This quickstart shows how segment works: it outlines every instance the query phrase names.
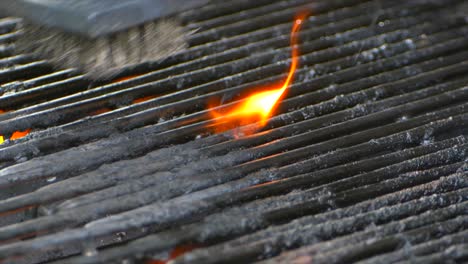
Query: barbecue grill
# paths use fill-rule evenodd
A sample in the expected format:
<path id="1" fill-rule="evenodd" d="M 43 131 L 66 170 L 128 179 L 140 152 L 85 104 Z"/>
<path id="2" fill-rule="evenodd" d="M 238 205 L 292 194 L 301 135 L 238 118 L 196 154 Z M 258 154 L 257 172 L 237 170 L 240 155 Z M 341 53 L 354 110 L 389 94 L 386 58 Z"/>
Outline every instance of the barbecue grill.
<path id="1" fill-rule="evenodd" d="M 381 1 L 377 0 L 244 0 L 228 1 L 212 0 L 207 6 L 181 14 L 181 18 L 194 33 L 189 37 L 190 48 L 163 61 L 148 63 L 129 68 L 113 80 L 90 82 L 74 69 L 54 69 L 45 61 L 36 60 L 32 54 L 17 54 L 14 41 L 22 37 L 18 18 L 0 19 L 0 133 L 5 141 L 0 146 L 0 263 L 290 263 L 443 263 L 462 263 L 468 261 L 468 85 L 468 25 L 466 1 L 456 0 Z M 299 34 L 300 62 L 292 85 L 265 126 L 251 134 L 238 135 L 239 127 L 217 132 L 207 103 L 214 98 L 220 99 L 219 111 L 240 102 L 257 88 L 285 79 L 291 62 L 290 27 L 296 14 L 304 10 L 310 13 Z M 245 129 L 258 128 L 258 123 L 242 125 Z"/>

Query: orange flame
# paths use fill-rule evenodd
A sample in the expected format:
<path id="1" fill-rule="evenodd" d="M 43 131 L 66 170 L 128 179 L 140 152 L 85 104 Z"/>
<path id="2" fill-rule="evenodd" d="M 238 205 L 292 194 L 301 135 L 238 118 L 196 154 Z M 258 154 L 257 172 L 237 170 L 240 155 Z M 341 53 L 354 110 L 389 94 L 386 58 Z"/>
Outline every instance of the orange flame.
<path id="1" fill-rule="evenodd" d="M 292 51 L 291 58 L 291 63 L 288 75 L 284 82 L 279 84 L 273 85 L 265 90 L 254 94 L 245 99 L 242 103 L 226 113 L 220 113 L 210 109 L 210 115 L 218 120 L 212 125 L 217 133 L 222 132 L 226 130 L 233 125 L 245 125 L 250 123 L 259 122 L 261 127 L 265 126 L 275 107 L 279 101 L 284 95 L 287 89 L 293 81 L 295 72 L 299 64 L 298 59 L 299 55 L 298 44 L 298 32 L 307 16 L 307 14 L 300 14 L 295 20 L 292 29 L 290 38 Z M 251 131 L 241 131 L 245 134 Z"/>

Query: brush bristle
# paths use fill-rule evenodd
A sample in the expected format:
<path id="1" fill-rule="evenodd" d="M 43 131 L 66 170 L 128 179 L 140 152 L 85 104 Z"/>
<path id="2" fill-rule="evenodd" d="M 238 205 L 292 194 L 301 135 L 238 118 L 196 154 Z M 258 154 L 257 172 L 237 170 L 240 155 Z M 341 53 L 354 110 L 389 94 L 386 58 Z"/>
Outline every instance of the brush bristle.
<path id="1" fill-rule="evenodd" d="M 57 68 L 77 68 L 84 72 L 91 79 L 105 79 L 113 77 L 126 67 L 146 62 L 161 60 L 173 54 L 186 48 L 187 44 L 186 39 L 187 32 L 181 24 L 175 19 L 163 19 L 148 23 L 113 35 L 92 39 L 28 23 L 22 23 L 23 36 L 19 38 L 16 44 L 18 50 L 22 52 L 31 52 L 40 58 L 48 60 Z"/>

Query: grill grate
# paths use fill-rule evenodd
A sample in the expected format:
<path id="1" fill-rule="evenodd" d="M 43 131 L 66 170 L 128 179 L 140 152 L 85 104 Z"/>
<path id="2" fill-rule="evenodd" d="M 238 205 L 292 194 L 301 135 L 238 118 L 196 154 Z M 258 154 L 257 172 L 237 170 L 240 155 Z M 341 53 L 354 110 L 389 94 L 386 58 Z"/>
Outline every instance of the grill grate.
<path id="1" fill-rule="evenodd" d="M 163 61 L 136 66 L 109 82 L 90 82 L 74 69 L 53 70 L 46 61 L 35 61 L 31 54 L 15 54 L 14 41 L 21 37 L 18 19 L 6 18 L 0 20 L 0 106 L 0 135 L 9 138 L 16 131 L 33 130 L 28 136 L 0 144 L 0 263 L 128 263 L 152 259 L 165 259 L 174 248 L 189 245 L 193 249 L 172 261 L 176 263 L 238 263 L 259 261 L 269 263 L 387 263 L 411 261 L 425 263 L 450 260 L 460 263 L 468 259 L 467 237 L 468 181 L 466 164 L 468 144 L 468 51 L 468 24 L 454 10 L 465 8 L 463 0 L 419 1 L 340 0 L 228 1 L 214 0 L 203 8 L 186 12 L 180 16 L 195 33 L 191 36 L 189 49 Z M 300 34 L 300 67 L 286 97 L 263 131 L 236 139 L 231 131 L 213 135 L 207 127 L 213 123 L 205 105 L 211 98 L 221 98 L 224 107 L 237 103 L 256 87 L 282 80 L 290 64 L 289 29 L 295 14 L 305 8 L 312 13 Z"/>

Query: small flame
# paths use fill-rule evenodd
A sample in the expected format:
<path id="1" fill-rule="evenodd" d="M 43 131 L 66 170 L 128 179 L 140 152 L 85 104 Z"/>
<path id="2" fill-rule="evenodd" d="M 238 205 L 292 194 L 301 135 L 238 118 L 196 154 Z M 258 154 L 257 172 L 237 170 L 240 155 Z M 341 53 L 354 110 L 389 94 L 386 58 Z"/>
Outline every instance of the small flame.
<path id="1" fill-rule="evenodd" d="M 214 110 L 210 110 L 211 117 L 219 119 L 211 126 L 215 127 L 215 132 L 223 132 L 233 125 L 245 125 L 250 123 L 259 122 L 261 127 L 265 126 L 275 107 L 284 95 L 287 89 L 293 81 L 295 72 L 299 64 L 298 60 L 299 56 L 298 43 L 298 34 L 297 34 L 307 15 L 305 14 L 300 14 L 295 20 L 292 29 L 290 38 L 292 51 L 291 58 L 292 61 L 290 67 L 288 75 L 284 82 L 278 85 L 273 85 L 264 91 L 258 92 L 250 96 L 242 102 L 242 103 L 226 113 L 219 113 Z M 251 131 L 242 131 L 244 134 Z M 221 125 L 228 125 L 226 126 L 219 126 Z"/>

